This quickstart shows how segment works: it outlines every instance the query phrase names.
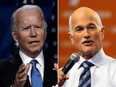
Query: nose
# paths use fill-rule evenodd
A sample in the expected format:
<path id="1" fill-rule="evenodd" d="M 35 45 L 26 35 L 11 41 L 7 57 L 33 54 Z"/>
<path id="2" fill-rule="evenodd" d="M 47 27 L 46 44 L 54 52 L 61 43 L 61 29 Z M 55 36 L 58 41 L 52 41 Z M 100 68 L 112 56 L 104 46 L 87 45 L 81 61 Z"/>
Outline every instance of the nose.
<path id="1" fill-rule="evenodd" d="M 89 37 L 90 39 L 90 35 L 89 32 L 85 27 L 84 32 L 84 38 L 88 39 Z"/>
<path id="2" fill-rule="evenodd" d="M 32 37 L 36 37 L 37 35 L 37 33 L 34 27 L 31 27 L 30 32 L 30 36 Z"/>

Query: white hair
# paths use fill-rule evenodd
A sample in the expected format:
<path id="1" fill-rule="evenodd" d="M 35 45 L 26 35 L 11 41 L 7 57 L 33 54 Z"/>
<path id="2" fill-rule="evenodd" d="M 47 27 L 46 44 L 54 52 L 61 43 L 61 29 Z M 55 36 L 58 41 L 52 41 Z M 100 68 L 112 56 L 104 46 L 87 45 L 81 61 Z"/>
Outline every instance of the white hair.
<path id="1" fill-rule="evenodd" d="M 69 31 L 71 34 L 72 36 L 73 34 L 73 33 L 72 30 L 73 32 L 73 27 L 71 21 L 71 15 L 69 18 Z"/>
<path id="2" fill-rule="evenodd" d="M 39 6 L 35 5 L 25 5 L 19 8 L 12 14 L 11 21 L 11 30 L 12 28 L 15 32 L 17 30 L 16 19 L 16 13 L 22 10 L 22 11 L 25 10 L 32 9 L 36 9 L 37 10 L 41 13 L 44 25 L 45 28 L 47 28 L 47 24 L 45 20 L 44 15 L 42 10 Z"/>
<path id="3" fill-rule="evenodd" d="M 97 12 L 95 12 L 95 14 L 97 17 L 97 23 L 100 30 L 101 30 L 103 25 L 102 24 L 101 20 Z M 72 36 L 73 36 L 73 32 L 71 31 L 73 31 L 73 27 L 71 22 L 71 18 L 72 14 L 69 18 L 69 30 Z"/>

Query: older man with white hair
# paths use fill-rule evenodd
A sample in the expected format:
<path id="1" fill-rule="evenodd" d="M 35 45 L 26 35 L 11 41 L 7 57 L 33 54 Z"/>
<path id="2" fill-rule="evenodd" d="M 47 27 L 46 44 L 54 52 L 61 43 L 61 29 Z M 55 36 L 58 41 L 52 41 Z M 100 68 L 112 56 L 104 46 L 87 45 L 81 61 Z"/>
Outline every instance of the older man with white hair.
<path id="1" fill-rule="evenodd" d="M 14 40 L 19 43 L 19 52 L 14 55 L 11 57 L 4 60 L 0 61 L 0 87 L 11 87 L 9 86 L 16 87 L 50 87 L 54 86 L 57 82 L 57 72 L 52 68 L 54 67 L 51 61 L 52 61 L 50 58 L 46 57 L 43 53 L 43 45 L 44 45 L 47 34 L 46 30 L 47 26 L 47 24 L 44 18 L 43 12 L 42 11 L 40 7 L 35 5 L 25 5 L 18 9 L 14 12 L 11 18 L 11 22 L 12 34 Z"/>
<path id="2" fill-rule="evenodd" d="M 69 31 L 70 39 L 72 43 L 76 48 L 79 52 L 80 59 L 79 62 L 75 63 L 73 67 L 71 68 L 67 74 L 70 77 L 65 76 L 63 72 L 59 70 L 58 78 L 59 86 L 66 87 L 116 87 L 116 60 L 106 55 L 103 50 L 102 45 L 102 41 L 104 38 L 104 29 L 105 27 L 103 26 L 99 16 L 95 11 L 87 7 L 81 7 L 74 11 L 73 14 L 70 16 L 69 21 Z"/>

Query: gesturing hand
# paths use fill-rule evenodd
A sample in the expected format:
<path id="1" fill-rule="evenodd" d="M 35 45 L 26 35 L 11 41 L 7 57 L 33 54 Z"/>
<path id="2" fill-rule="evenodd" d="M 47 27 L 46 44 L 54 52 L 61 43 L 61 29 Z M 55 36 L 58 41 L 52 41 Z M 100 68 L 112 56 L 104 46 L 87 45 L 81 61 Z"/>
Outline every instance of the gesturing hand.
<path id="1" fill-rule="evenodd" d="M 13 85 L 13 87 L 24 87 L 24 85 L 26 82 L 27 78 L 27 74 L 30 67 L 30 66 L 29 62 L 26 66 L 24 65 L 26 64 L 22 63 L 19 68 L 19 69 L 16 74 L 15 81 Z"/>
<path id="2" fill-rule="evenodd" d="M 61 87 L 68 78 L 69 80 L 69 76 L 64 74 L 61 70 L 58 70 L 58 84 L 59 86 L 57 87 Z"/>

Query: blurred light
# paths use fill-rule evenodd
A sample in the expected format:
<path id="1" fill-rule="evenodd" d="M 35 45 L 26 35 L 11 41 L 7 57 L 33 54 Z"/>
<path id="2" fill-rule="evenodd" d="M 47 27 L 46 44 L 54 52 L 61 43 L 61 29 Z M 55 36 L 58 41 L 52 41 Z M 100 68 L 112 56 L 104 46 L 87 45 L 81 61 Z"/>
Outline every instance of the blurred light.
<path id="1" fill-rule="evenodd" d="M 68 33 L 69 29 L 69 27 L 65 25 L 61 25 L 59 28 L 59 33 Z"/>
<path id="2" fill-rule="evenodd" d="M 15 46 L 18 47 L 19 47 L 19 43 L 17 42 L 15 42 Z"/>
<path id="3" fill-rule="evenodd" d="M 69 7 L 75 7 L 79 4 L 80 0 L 70 0 L 69 3 Z"/>
<path id="4" fill-rule="evenodd" d="M 60 62 L 67 61 L 70 57 L 71 56 L 64 55 L 60 55 L 60 59 L 62 59 L 62 61 Z"/>
<path id="5" fill-rule="evenodd" d="M 100 1 L 98 0 L 91 0 L 94 1 Z"/>
<path id="6" fill-rule="evenodd" d="M 71 11 L 67 10 L 68 11 L 64 11 L 62 17 L 64 18 L 68 18 L 68 20 L 70 16 L 74 11 L 75 10 Z"/>
<path id="7" fill-rule="evenodd" d="M 106 32 L 111 32 L 111 27 L 106 27 Z"/>
<path id="8" fill-rule="evenodd" d="M 64 41 L 60 41 L 60 47 L 67 48 L 72 48 L 73 46 L 70 40 L 62 40 Z"/>
<path id="9" fill-rule="evenodd" d="M 101 19 L 107 19 L 111 18 L 112 14 L 112 12 L 110 11 L 97 11 L 97 12 L 99 15 Z"/>
<path id="10" fill-rule="evenodd" d="M 105 40 L 102 42 L 102 46 L 105 48 L 109 48 L 111 45 L 111 41 L 107 40 Z"/>
<path id="11" fill-rule="evenodd" d="M 107 1 L 116 1 L 114 0 L 104 0 Z"/>
<path id="12" fill-rule="evenodd" d="M 56 28 L 52 27 L 51 32 L 54 33 L 56 32 Z"/>
<path id="13" fill-rule="evenodd" d="M 113 26 L 111 32 L 112 30 L 112 33 L 116 34 L 116 26 Z"/>

